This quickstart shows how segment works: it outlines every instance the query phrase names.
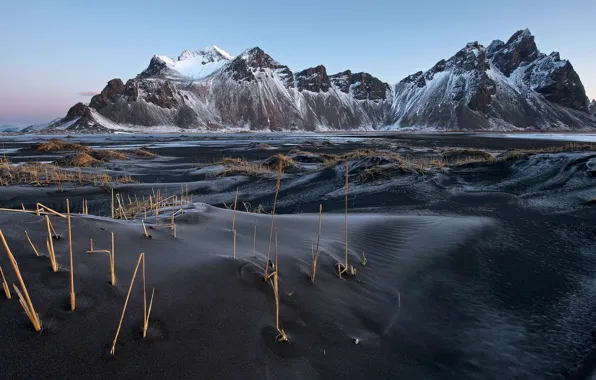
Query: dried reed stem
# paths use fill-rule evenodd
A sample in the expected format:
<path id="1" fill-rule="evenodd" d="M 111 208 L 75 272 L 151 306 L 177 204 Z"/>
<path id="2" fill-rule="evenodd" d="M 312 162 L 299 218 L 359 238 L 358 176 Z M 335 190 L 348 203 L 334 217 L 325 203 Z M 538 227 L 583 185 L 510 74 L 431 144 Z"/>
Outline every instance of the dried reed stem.
<path id="1" fill-rule="evenodd" d="M 318 227 L 318 234 L 316 248 L 312 253 L 313 261 L 312 266 L 312 270 L 311 281 L 313 282 L 315 281 L 318 259 L 320 251 L 319 248 L 321 231 L 322 221 L 322 204 L 320 204 L 319 216 Z"/>
<path id="2" fill-rule="evenodd" d="M 143 253 L 142 268 L 142 273 L 143 293 L 143 321 L 147 321 L 147 308 L 146 289 L 146 283 L 145 266 L 146 268 L 144 255 Z M 144 330 L 144 335 L 143 335 L 145 338 L 145 327 Z"/>
<path id="3" fill-rule="evenodd" d="M 33 213 L 38 214 L 38 211 L 36 210 L 28 210 L 16 209 L 0 208 L 0 211 L 14 212 L 27 213 Z"/>
<path id="4" fill-rule="evenodd" d="M 255 221 L 254 227 L 253 244 L 253 251 L 252 255 L 254 259 L 255 256 L 256 248 L 256 232 L 257 226 Z"/>
<path id="5" fill-rule="evenodd" d="M 3 287 L 7 299 L 11 299 L 11 295 L 10 290 L 7 283 L 1 266 L 0 267 L 0 276 L 2 277 Z"/>
<path id="6" fill-rule="evenodd" d="M 345 224 L 345 263 L 344 270 L 348 270 L 348 203 L 349 181 L 349 161 L 346 161 L 345 168 Z"/>
<path id="7" fill-rule="evenodd" d="M 267 258 L 265 264 L 265 271 L 264 276 L 265 280 L 268 280 L 268 268 L 270 257 L 271 242 L 273 236 L 274 222 L 276 206 L 277 199 L 281 181 L 282 167 L 282 162 L 280 161 L 278 169 L 278 175 L 276 185 L 276 190 L 274 199 L 274 203 L 272 211 L 272 217 L 270 229 L 270 233 L 267 254 Z"/>
<path id="8" fill-rule="evenodd" d="M 53 244 L 53 240 L 51 232 L 51 224 L 48 215 L 45 215 L 46 221 L 48 236 L 48 244 L 47 244 L 52 268 L 54 272 L 58 272 L 58 268 L 56 260 L 55 255 Z"/>
<path id="9" fill-rule="evenodd" d="M 119 209 L 121 217 L 121 218 L 123 217 L 126 221 L 127 219 L 126 214 L 122 205 L 120 197 L 120 194 L 116 194 L 118 195 L 116 196 L 119 207 Z"/>
<path id="10" fill-rule="evenodd" d="M 237 234 L 235 230 L 232 231 L 233 235 L 233 258 L 236 258 L 236 240 Z"/>
<path id="11" fill-rule="evenodd" d="M 134 271 L 129 288 L 128 292 L 123 309 L 122 313 L 117 330 L 110 353 L 113 355 L 115 354 L 115 348 L 118 336 L 121 329 L 121 327 L 129 299 L 134 283 L 139 266 L 144 256 L 144 253 L 141 253 Z"/>
<path id="12" fill-rule="evenodd" d="M 144 234 L 145 237 L 149 238 L 149 234 L 147 232 L 145 224 L 143 220 L 142 219 L 142 223 Z"/>
<path id="13" fill-rule="evenodd" d="M 0 230 L 0 238 L 4 246 L 6 252 L 9 257 L 11 263 L 21 286 L 22 294 L 14 284 L 13 285 L 20 299 L 20 303 L 33 325 L 35 331 L 41 331 L 41 323 L 39 317 L 35 311 L 23 279 L 20 272 L 18 265 L 6 241 L 1 229 Z"/>
<path id="14" fill-rule="evenodd" d="M 238 187 L 237 186 L 235 197 L 234 200 L 233 216 L 233 220 L 232 231 L 235 231 L 236 212 L 237 208 L 238 189 Z"/>
<path id="15" fill-rule="evenodd" d="M 47 211 L 48 212 L 60 217 L 65 218 L 66 218 L 66 215 L 60 213 L 40 203 L 37 203 L 37 207 L 41 208 Z"/>
<path id="16" fill-rule="evenodd" d="M 115 266 L 115 247 L 114 238 L 114 234 L 112 231 L 111 236 L 111 240 L 110 261 L 110 266 L 111 282 L 112 286 L 116 286 Z"/>
<path id="17" fill-rule="evenodd" d="M 35 255 L 39 257 L 39 252 L 38 250 L 32 242 L 26 230 L 25 232 L 26 236 L 31 246 L 34 251 Z"/>
<path id="18" fill-rule="evenodd" d="M 70 206 L 69 201 L 67 198 L 66 202 L 67 206 L 67 216 L 68 232 L 69 248 L 70 270 L 70 284 L 71 290 L 70 295 L 71 311 L 74 311 L 76 307 L 75 293 L 74 282 L 74 268 L 73 264 L 72 245 L 72 236 L 71 225 Z"/>
<path id="19" fill-rule="evenodd" d="M 143 333 L 143 337 L 146 337 L 146 335 L 148 327 L 149 317 L 151 312 L 154 295 L 155 288 L 153 288 L 149 305 L 149 309 L 148 309 L 146 317 L 144 322 Z"/>
<path id="20" fill-rule="evenodd" d="M 89 252 L 93 252 L 94 250 L 93 243 L 93 239 L 90 239 L 90 248 Z"/>

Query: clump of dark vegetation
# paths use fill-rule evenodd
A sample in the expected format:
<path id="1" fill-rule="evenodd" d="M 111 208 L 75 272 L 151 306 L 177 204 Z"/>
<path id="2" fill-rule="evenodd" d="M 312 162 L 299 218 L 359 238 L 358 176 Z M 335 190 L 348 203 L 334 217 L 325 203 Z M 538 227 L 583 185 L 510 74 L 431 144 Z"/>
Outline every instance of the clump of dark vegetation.
<path id="1" fill-rule="evenodd" d="M 105 149 L 103 150 L 96 150 L 91 153 L 92 156 L 98 160 L 102 161 L 119 160 L 125 160 L 129 158 L 124 152 L 116 150 Z"/>
<path id="2" fill-rule="evenodd" d="M 288 169 L 295 168 L 296 165 L 292 158 L 289 157 L 280 153 L 270 157 L 263 162 L 263 166 L 271 170 L 278 170 L 280 163 L 284 171 Z"/>
<path id="3" fill-rule="evenodd" d="M 80 152 L 72 154 L 67 155 L 62 159 L 57 161 L 58 166 L 71 167 L 92 167 L 100 165 L 101 161 L 93 157 L 89 154 L 85 152 Z"/>
<path id="4" fill-rule="evenodd" d="M 257 177 L 267 173 L 272 172 L 267 167 L 261 164 L 252 163 L 243 158 L 237 158 L 225 157 L 216 163 L 216 165 L 221 165 L 225 167 L 217 173 L 218 176 L 241 175 L 245 175 Z"/>
<path id="5" fill-rule="evenodd" d="M 0 160 L 0 186 L 19 185 L 47 186 L 56 185 L 60 188 L 65 184 L 91 185 L 105 187 L 110 183 L 132 183 L 136 182 L 129 176 L 114 177 L 104 173 L 92 173 L 61 168 L 53 164 L 37 163 L 30 163 L 18 165 L 13 165 L 5 158 Z"/>
<path id="6" fill-rule="evenodd" d="M 33 148 L 38 151 L 43 151 L 47 152 L 54 151 L 68 151 L 87 152 L 91 152 L 92 150 L 91 148 L 83 144 L 73 143 L 61 140 L 56 138 L 52 138 L 46 142 L 38 145 Z"/>
<path id="7" fill-rule="evenodd" d="M 474 149 L 451 149 L 441 153 L 440 158 L 444 162 L 449 165 L 461 166 L 470 164 L 475 163 L 485 163 L 494 162 L 495 158 L 489 153 L 482 150 Z"/>
<path id="8" fill-rule="evenodd" d="M 135 153 L 137 156 L 146 157 L 155 157 L 156 155 L 154 153 L 150 152 L 146 146 L 143 146 L 135 151 Z"/>
<path id="9" fill-rule="evenodd" d="M 596 151 L 596 144 L 586 144 L 571 143 L 560 146 L 543 148 L 539 149 L 516 149 L 510 150 L 501 155 L 498 159 L 505 161 L 515 159 L 521 159 L 526 158 L 532 155 L 544 153 L 553 153 L 576 152 Z"/>

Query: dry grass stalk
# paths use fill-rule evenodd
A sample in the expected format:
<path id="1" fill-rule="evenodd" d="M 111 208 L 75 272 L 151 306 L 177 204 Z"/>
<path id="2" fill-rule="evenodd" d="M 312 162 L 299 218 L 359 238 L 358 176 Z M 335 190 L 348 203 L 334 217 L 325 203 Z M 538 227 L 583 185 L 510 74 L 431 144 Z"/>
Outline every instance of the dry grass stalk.
<path id="1" fill-rule="evenodd" d="M 118 204 L 119 208 L 118 209 L 120 216 L 121 220 L 122 219 L 128 220 L 128 219 L 125 212 L 121 202 L 120 195 L 121 194 L 117 194 L 116 197 Z"/>
<path id="2" fill-rule="evenodd" d="M 147 307 L 146 286 L 146 279 L 145 270 L 146 264 L 144 255 L 143 253 L 142 268 L 142 273 L 143 293 L 143 317 L 144 325 L 147 318 Z M 144 330 L 143 337 L 145 337 L 145 325 L 143 329 Z"/>
<path id="3" fill-rule="evenodd" d="M 235 260 L 236 256 L 236 240 L 237 234 L 235 230 L 232 231 L 233 235 L 233 257 Z"/>
<path id="4" fill-rule="evenodd" d="M 2 230 L 0 228 L 0 239 L 1 239 L 12 266 L 21 286 L 21 292 L 13 283 L 13 286 L 19 298 L 20 303 L 30 320 L 36 332 L 41 330 L 41 322 L 38 315 L 35 311 L 23 279 L 20 272 L 18 265 L 7 243 L 3 234 Z"/>
<path id="5" fill-rule="evenodd" d="M 238 187 L 237 186 L 235 197 L 234 200 L 233 216 L 233 220 L 232 231 L 235 231 L 236 212 L 237 208 L 238 189 Z"/>
<path id="6" fill-rule="evenodd" d="M 114 213 L 114 192 L 112 187 L 111 190 L 111 217 L 113 220 L 115 216 Z"/>
<path id="7" fill-rule="evenodd" d="M 276 190 L 274 199 L 274 203 L 272 211 L 272 217 L 270 229 L 270 233 L 267 254 L 267 259 L 265 264 L 265 268 L 264 279 L 267 280 L 269 279 L 268 272 L 268 268 L 269 264 L 270 256 L 271 243 L 273 235 L 274 225 L 275 214 L 277 199 L 281 182 L 282 166 L 281 161 L 278 168 L 278 173 L 276 185 Z"/>
<path id="8" fill-rule="evenodd" d="M 130 296 L 138 270 L 140 264 L 143 259 L 145 253 L 141 253 L 140 255 L 132 277 L 127 296 L 125 300 L 125 302 L 122 313 L 117 330 L 116 335 L 115 335 L 110 353 L 113 355 L 115 354 L 115 348 L 118 336 L 121 329 L 121 327 L 125 313 L 126 309 Z"/>
<path id="9" fill-rule="evenodd" d="M 312 253 L 312 270 L 311 281 L 313 282 L 315 281 L 318 259 L 320 251 L 319 247 L 320 241 L 321 230 L 322 222 L 322 204 L 320 204 L 319 216 L 318 227 L 318 236 L 317 241 L 316 248 Z"/>
<path id="10" fill-rule="evenodd" d="M 116 286 L 115 266 L 115 247 L 114 238 L 114 234 L 112 231 L 111 236 L 111 240 L 110 261 L 110 268 L 111 282 L 112 286 Z"/>
<path id="11" fill-rule="evenodd" d="M 253 251 L 252 255 L 254 259 L 255 256 L 256 250 L 256 234 L 257 226 L 255 221 L 254 227 L 253 244 Z"/>
<path id="12" fill-rule="evenodd" d="M 151 237 L 147 232 L 145 224 L 143 220 L 142 219 L 143 232 L 143 236 L 147 238 L 151 238 Z"/>
<path id="13" fill-rule="evenodd" d="M 52 268 L 54 272 L 58 272 L 58 268 L 55 256 L 54 248 L 53 243 L 53 239 L 51 231 L 51 224 L 48 215 L 45 216 L 47 229 L 48 236 L 47 240 L 48 252 L 50 259 Z"/>
<path id="14" fill-rule="evenodd" d="M 146 317 L 144 321 L 143 332 L 143 337 L 146 337 L 146 335 L 148 327 L 149 317 L 152 309 L 152 305 L 153 301 L 155 288 L 153 288 L 149 305 L 149 308 L 147 312 Z"/>
<path id="15" fill-rule="evenodd" d="M 70 206 L 69 201 L 67 198 L 66 202 L 67 206 L 67 216 L 68 232 L 69 248 L 70 270 L 70 284 L 71 290 L 70 295 L 71 311 L 74 311 L 76 307 L 75 291 L 74 286 L 74 268 L 73 264 L 72 245 L 72 236 L 71 225 Z"/>
<path id="16" fill-rule="evenodd" d="M 348 203 L 349 181 L 349 161 L 346 161 L 345 166 L 345 259 L 344 270 L 347 270 L 348 266 Z"/>
<path id="17" fill-rule="evenodd" d="M 39 252 L 37 248 L 32 242 L 26 230 L 25 232 L 26 236 L 31 246 L 34 251 L 35 255 L 39 257 L 40 256 Z"/>
<path id="18" fill-rule="evenodd" d="M 10 290 L 7 283 L 1 266 L 0 267 L 0 276 L 2 277 L 3 287 L 7 299 L 11 299 L 11 295 Z"/>
<path id="19" fill-rule="evenodd" d="M 37 215 L 38 211 L 36 210 L 28 210 L 16 209 L 0 208 L 0 211 L 14 212 L 27 213 L 36 213 Z"/>
<path id="20" fill-rule="evenodd" d="M 279 295 L 278 278 L 279 274 L 278 257 L 278 235 L 276 229 L 275 234 L 275 272 L 271 274 L 273 277 L 273 281 L 274 293 L 276 305 L 276 328 L 280 335 L 277 337 L 278 341 L 283 342 L 289 342 L 288 338 L 283 329 L 280 328 L 279 323 Z"/>
<path id="21" fill-rule="evenodd" d="M 54 210 L 40 203 L 37 203 L 36 207 L 44 209 L 46 211 L 55 215 L 66 219 L 66 215 L 65 215 Z"/>
<path id="22" fill-rule="evenodd" d="M 59 240 L 61 238 L 61 234 L 57 234 L 57 233 L 50 219 L 50 227 L 52 232 L 52 236 L 55 240 Z"/>

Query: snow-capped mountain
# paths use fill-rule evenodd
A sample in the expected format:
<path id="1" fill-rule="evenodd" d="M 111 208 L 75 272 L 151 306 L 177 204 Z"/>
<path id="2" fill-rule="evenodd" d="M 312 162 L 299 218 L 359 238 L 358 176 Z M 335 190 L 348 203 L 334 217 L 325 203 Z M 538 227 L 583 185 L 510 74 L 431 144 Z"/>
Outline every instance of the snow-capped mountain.
<path id="1" fill-rule="evenodd" d="M 446 60 L 441 60 L 430 70 L 411 75 L 403 80 L 395 87 L 390 125 L 402 127 L 429 127 L 437 129 L 554 129 L 592 128 L 596 126 L 596 122 L 588 113 L 588 106 L 584 88 L 571 63 L 561 59 L 556 51 L 547 56 L 539 52 L 534 41 L 534 37 L 527 29 L 516 33 L 505 43 L 499 40 L 494 41 L 486 48 L 476 42 L 469 43 L 454 56 Z"/>
<path id="2" fill-rule="evenodd" d="M 587 98 L 582 84 L 571 63 L 560 58 L 558 53 L 544 54 L 537 49 L 533 36 L 527 29 L 515 33 L 507 42 L 495 40 L 487 48 L 476 42 L 469 43 L 451 58 L 441 60 L 429 70 L 409 75 L 393 87 L 366 73 L 353 73 L 349 70 L 330 75 L 323 64 L 297 72 L 278 62 L 258 47 L 247 49 L 235 58 L 215 45 L 196 51 L 184 50 L 176 60 L 165 56 L 154 56 L 145 70 L 125 83 L 118 79 L 111 80 L 100 94 L 94 96 L 88 106 L 80 103 L 72 107 L 64 118 L 50 126 L 50 130 L 66 130 L 74 132 L 109 132 L 114 130 L 151 131 L 188 129 L 195 130 L 328 130 L 429 129 L 445 130 L 480 129 L 569 129 L 596 128 L 596 118 L 590 115 Z"/>

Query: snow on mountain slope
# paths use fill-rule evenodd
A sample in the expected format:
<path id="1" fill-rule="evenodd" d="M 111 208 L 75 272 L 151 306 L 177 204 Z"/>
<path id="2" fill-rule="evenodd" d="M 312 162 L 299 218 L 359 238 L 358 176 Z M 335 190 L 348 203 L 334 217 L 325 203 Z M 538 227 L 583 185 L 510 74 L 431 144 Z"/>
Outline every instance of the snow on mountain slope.
<path id="1" fill-rule="evenodd" d="M 235 58 L 215 46 L 195 51 L 184 51 L 176 60 L 165 56 L 154 56 L 145 70 L 125 83 L 118 79 L 110 80 L 101 93 L 92 98 L 89 106 L 80 103 L 72 107 L 67 116 L 48 127 L 55 130 L 67 124 L 66 130 L 80 132 L 106 132 L 122 128 L 129 130 L 149 130 L 186 129 L 198 131 L 239 130 L 340 130 L 415 129 L 458 130 L 571 129 L 596 128 L 596 119 L 590 115 L 584 88 L 571 63 L 560 59 L 558 53 L 544 54 L 537 49 L 533 35 L 527 30 L 518 31 L 506 42 L 495 40 L 486 48 L 477 42 L 469 43 L 451 58 L 441 60 L 429 70 L 410 75 L 392 87 L 367 73 L 354 73 L 349 70 L 329 75 L 323 64 L 296 72 L 274 59 L 258 47 L 248 49 Z"/>
<path id="2" fill-rule="evenodd" d="M 181 74 L 181 75 L 195 79 L 200 79 L 205 77 L 220 69 L 230 61 L 235 58 L 215 45 L 211 45 L 197 51 L 190 51 L 186 50 L 181 53 L 177 60 L 171 58 L 166 56 L 156 56 L 160 59 L 171 69 Z"/>
<path id="3" fill-rule="evenodd" d="M 561 60 L 557 52 L 546 55 L 539 52 L 535 44 L 533 35 L 527 30 L 516 32 L 507 43 L 496 40 L 486 48 L 476 42 L 470 43 L 447 61 L 441 60 L 430 70 L 410 75 L 395 86 L 393 94 L 393 102 L 389 129 L 431 128 L 441 130 L 491 129 L 496 130 L 531 129 L 561 129 L 596 128 L 596 120 L 587 113 L 587 104 L 584 87 L 569 61 Z"/>

